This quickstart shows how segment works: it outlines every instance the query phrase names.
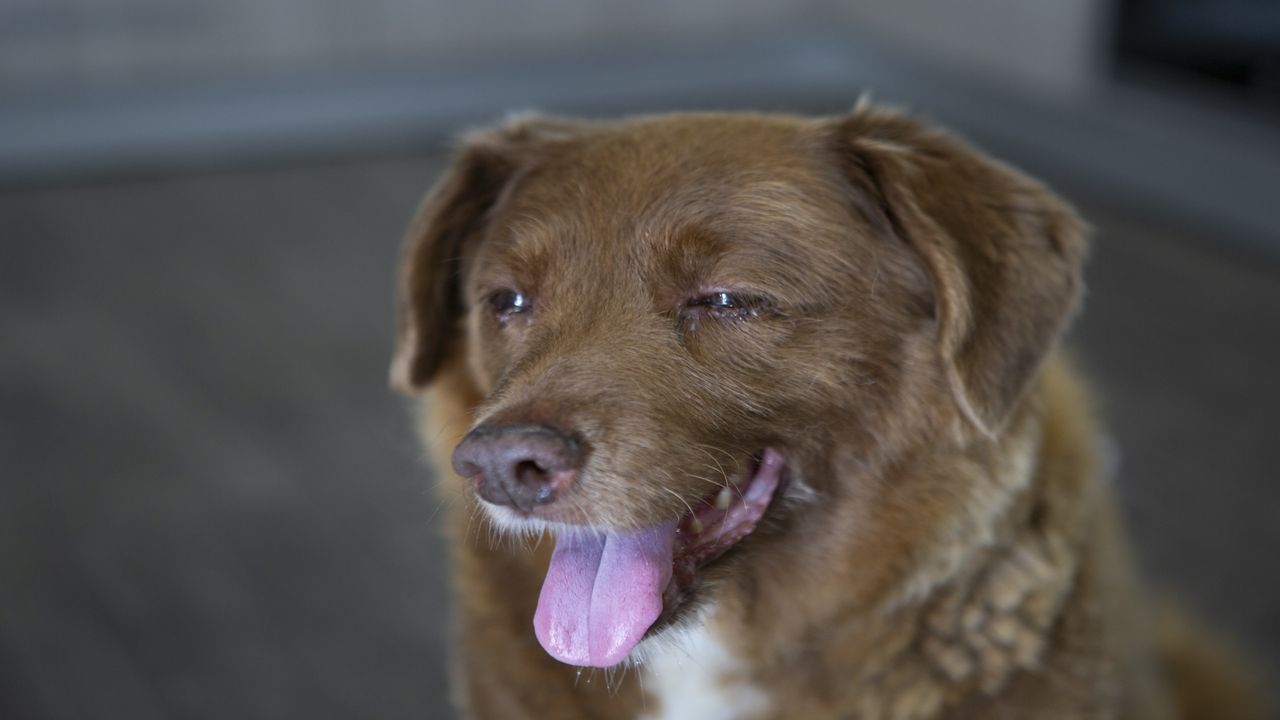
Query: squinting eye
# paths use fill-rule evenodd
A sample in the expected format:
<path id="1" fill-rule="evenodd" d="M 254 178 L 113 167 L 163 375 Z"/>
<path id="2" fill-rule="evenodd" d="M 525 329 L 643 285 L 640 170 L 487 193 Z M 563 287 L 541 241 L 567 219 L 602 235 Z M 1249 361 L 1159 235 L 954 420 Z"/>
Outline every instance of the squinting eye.
<path id="1" fill-rule="evenodd" d="M 737 297 L 727 292 L 716 292 L 698 299 L 694 304 L 711 308 L 720 309 L 733 309 L 741 307 L 743 304 Z"/>
<path id="2" fill-rule="evenodd" d="M 500 290 L 487 297 L 490 307 L 500 320 L 504 321 L 513 315 L 525 312 L 531 308 L 531 303 L 525 294 L 512 290 Z"/>
<path id="3" fill-rule="evenodd" d="M 763 297 L 717 290 L 689 300 L 686 305 L 686 313 L 698 313 L 722 319 L 743 319 L 760 315 L 769 309 L 770 303 Z"/>

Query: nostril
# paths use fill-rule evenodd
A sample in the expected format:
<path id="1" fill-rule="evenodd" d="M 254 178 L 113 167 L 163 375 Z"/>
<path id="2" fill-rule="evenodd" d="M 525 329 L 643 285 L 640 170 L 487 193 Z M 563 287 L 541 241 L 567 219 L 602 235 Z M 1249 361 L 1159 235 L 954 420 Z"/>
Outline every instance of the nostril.
<path id="1" fill-rule="evenodd" d="M 514 469 L 514 476 L 518 482 L 528 485 L 536 485 L 545 483 L 547 479 L 548 474 L 536 461 L 530 460 L 524 460 L 517 463 Z"/>

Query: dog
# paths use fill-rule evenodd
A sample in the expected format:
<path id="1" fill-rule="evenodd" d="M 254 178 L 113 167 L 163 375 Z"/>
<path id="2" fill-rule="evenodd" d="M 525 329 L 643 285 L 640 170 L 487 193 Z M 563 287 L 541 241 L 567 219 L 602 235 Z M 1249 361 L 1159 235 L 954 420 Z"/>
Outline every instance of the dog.
<path id="1" fill-rule="evenodd" d="M 446 503 L 456 595 L 455 704 L 471 718 L 521 718 L 1254 718 L 1265 714 L 1228 649 L 1152 599 L 1137 580 L 1094 441 L 1098 433 L 1085 390 L 1056 344 L 1080 302 L 1087 230 L 1073 209 L 1046 187 L 907 113 L 861 103 L 844 117 L 815 118 L 733 113 L 676 114 L 607 121 L 526 116 L 469 136 L 413 221 L 403 254 L 392 384 L 422 404 L 421 436 L 433 456 Z"/>

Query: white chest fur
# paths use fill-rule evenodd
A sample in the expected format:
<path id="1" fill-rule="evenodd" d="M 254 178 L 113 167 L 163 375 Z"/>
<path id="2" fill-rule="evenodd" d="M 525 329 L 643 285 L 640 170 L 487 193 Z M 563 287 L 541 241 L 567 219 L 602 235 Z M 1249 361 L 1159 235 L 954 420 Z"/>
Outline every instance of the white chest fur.
<path id="1" fill-rule="evenodd" d="M 641 715 L 641 720 L 747 720 L 761 716 L 769 709 L 769 699 L 763 690 L 749 682 L 741 660 L 733 655 L 705 624 L 699 622 L 693 630 L 671 633 L 672 637 L 658 640 L 645 650 L 643 683 L 651 699 L 651 707 Z"/>

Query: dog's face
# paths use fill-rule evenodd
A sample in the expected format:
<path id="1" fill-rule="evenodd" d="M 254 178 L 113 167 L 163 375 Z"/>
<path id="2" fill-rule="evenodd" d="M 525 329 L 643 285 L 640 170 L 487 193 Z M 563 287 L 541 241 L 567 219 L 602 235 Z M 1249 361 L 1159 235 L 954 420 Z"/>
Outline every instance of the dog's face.
<path id="1" fill-rule="evenodd" d="M 498 526 L 516 532 L 550 532 L 558 540 L 534 621 L 538 637 L 550 654 L 573 664 L 607 666 L 623 660 L 641 639 L 680 619 L 727 585 L 808 544 L 813 534 L 877 494 L 878 470 L 936 443 L 962 443 L 996 434 L 1074 304 L 1082 245 L 1073 216 L 1039 186 L 900 116 L 863 110 L 834 121 L 746 115 L 680 115 L 611 123 L 528 120 L 473 138 L 423 207 L 406 252 L 401 338 L 392 378 L 403 389 L 423 388 L 449 353 L 463 353 L 471 382 L 485 399 L 452 461 Z"/>

